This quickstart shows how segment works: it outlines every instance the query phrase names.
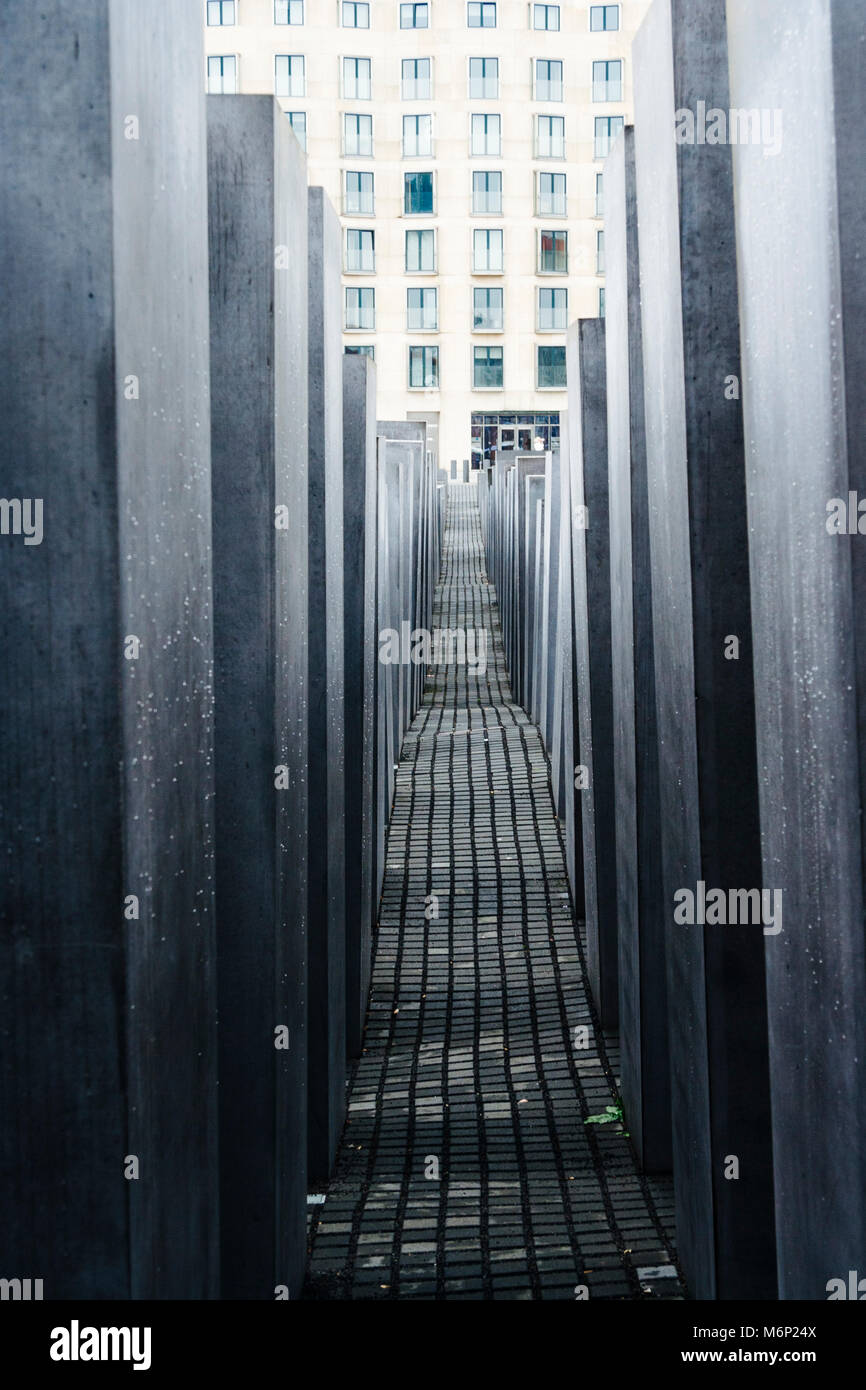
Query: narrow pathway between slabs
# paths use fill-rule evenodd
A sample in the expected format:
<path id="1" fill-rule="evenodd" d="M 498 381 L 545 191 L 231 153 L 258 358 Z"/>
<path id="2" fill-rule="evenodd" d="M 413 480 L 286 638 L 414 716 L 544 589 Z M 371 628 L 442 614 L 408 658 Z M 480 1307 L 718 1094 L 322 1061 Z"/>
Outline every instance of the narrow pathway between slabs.
<path id="1" fill-rule="evenodd" d="M 306 1298 L 575 1298 L 580 1285 L 594 1298 L 683 1297 L 673 1266 L 673 1199 L 669 1181 L 641 1177 L 622 1126 L 583 1123 L 615 1103 L 616 1039 L 596 1029 L 569 892 L 561 838 L 549 787 L 549 766 L 538 729 L 511 699 L 494 588 L 487 579 L 475 487 L 451 484 L 442 577 L 436 593 L 434 627 L 487 630 L 487 673 L 456 664 L 436 667 L 402 748 L 388 848 L 365 1046 L 351 1083 L 348 1123 L 324 1204 L 313 1208 Z M 575 1029 L 589 1026 L 589 1048 L 575 1048 Z"/>

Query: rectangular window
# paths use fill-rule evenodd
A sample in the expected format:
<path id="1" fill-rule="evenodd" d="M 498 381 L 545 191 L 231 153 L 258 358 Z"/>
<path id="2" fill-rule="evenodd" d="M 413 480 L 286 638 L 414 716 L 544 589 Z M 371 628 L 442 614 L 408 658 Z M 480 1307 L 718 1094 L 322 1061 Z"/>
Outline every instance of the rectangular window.
<path id="1" fill-rule="evenodd" d="M 291 127 L 303 150 L 307 151 L 307 116 L 305 112 L 301 111 L 287 112 L 287 114 Z"/>
<path id="2" fill-rule="evenodd" d="M 407 231 L 405 244 L 406 266 L 406 273 L 427 273 L 435 271 L 435 231 L 432 229 Z"/>
<path id="3" fill-rule="evenodd" d="M 541 230 L 539 237 L 539 260 L 538 267 L 539 273 L 567 273 L 568 267 L 568 256 L 567 251 L 568 235 L 566 231 L 548 230 Z"/>
<path id="4" fill-rule="evenodd" d="M 343 59 L 343 97 L 348 100 L 372 100 L 372 86 L 371 59 L 347 57 Z"/>
<path id="5" fill-rule="evenodd" d="M 346 171 L 344 178 L 344 214 L 353 215 L 374 215 L 375 208 L 374 199 L 374 176 L 373 172 Z"/>
<path id="6" fill-rule="evenodd" d="M 439 384 L 439 353 L 438 346 L 410 346 L 409 351 L 409 389 L 437 388 Z"/>
<path id="7" fill-rule="evenodd" d="M 304 0 L 274 0 L 274 23 L 280 25 L 304 25 Z"/>
<path id="8" fill-rule="evenodd" d="M 207 91 L 211 94 L 237 94 L 237 58 L 233 56 L 210 56 L 207 60 Z"/>
<path id="9" fill-rule="evenodd" d="M 498 58 L 489 58 L 475 57 L 469 59 L 469 97 L 474 100 L 483 99 L 494 100 L 498 98 Z"/>
<path id="10" fill-rule="evenodd" d="M 473 233 L 473 271 L 477 273 L 500 273 L 503 269 L 503 259 L 504 237 L 502 229 L 476 229 Z"/>
<path id="11" fill-rule="evenodd" d="M 560 31 L 560 6 L 549 4 L 532 4 L 532 25 L 535 30 Z"/>
<path id="12" fill-rule="evenodd" d="M 605 318 L 606 314 L 605 289 L 604 287 L 599 287 L 599 318 Z"/>
<path id="13" fill-rule="evenodd" d="M 501 346 L 475 346 L 473 350 L 473 389 L 503 389 L 503 350 Z"/>
<path id="14" fill-rule="evenodd" d="M 360 355 L 369 357 L 375 360 L 375 350 L 373 345 L 344 345 L 344 355 Z"/>
<path id="15" fill-rule="evenodd" d="M 366 0 L 362 3 L 355 0 L 342 0 L 341 15 L 342 27 L 370 29 L 370 6 Z"/>
<path id="16" fill-rule="evenodd" d="M 402 63 L 402 100 L 429 100 L 432 95 L 432 63 L 430 58 L 404 59 Z"/>
<path id="17" fill-rule="evenodd" d="M 595 217 L 604 217 L 603 173 L 599 171 L 596 175 L 595 208 Z"/>
<path id="18" fill-rule="evenodd" d="M 564 289 L 556 289 L 538 288 L 538 299 L 537 327 L 539 331 L 565 331 L 567 327 L 568 307 L 568 291 Z"/>
<path id="19" fill-rule="evenodd" d="M 504 292 L 501 287 L 477 288 L 473 288 L 473 331 L 486 332 L 502 332 L 504 325 Z"/>
<path id="20" fill-rule="evenodd" d="M 538 59 L 535 66 L 535 101 L 554 101 L 559 102 L 563 100 L 563 64 L 561 60 Z"/>
<path id="21" fill-rule="evenodd" d="M 360 273 L 375 271 L 375 253 L 374 232 L 370 230 L 349 228 L 346 232 L 346 271 Z"/>
<path id="22" fill-rule="evenodd" d="M 594 123 L 595 138 L 594 143 L 594 159 L 606 159 L 611 147 L 623 130 L 624 120 L 623 115 L 614 117 L 596 117 Z"/>
<path id="23" fill-rule="evenodd" d="M 375 330 L 375 290 L 371 288 L 347 287 L 345 291 L 345 330 Z"/>
<path id="24" fill-rule="evenodd" d="M 623 64 L 622 60 L 592 62 L 592 102 L 619 102 L 623 100 Z"/>
<path id="25" fill-rule="evenodd" d="M 599 275 L 603 275 L 605 271 L 604 234 L 604 230 L 597 230 L 597 254 L 596 259 L 597 263 L 596 272 Z"/>
<path id="26" fill-rule="evenodd" d="M 236 24 L 235 0 L 207 0 L 206 12 L 208 26 L 231 26 Z"/>
<path id="27" fill-rule="evenodd" d="M 619 13 L 620 7 L 618 3 L 610 5 L 594 5 L 590 7 L 590 32 L 615 31 L 620 27 Z"/>
<path id="28" fill-rule="evenodd" d="M 537 176 L 536 211 L 536 216 L 550 216 L 563 217 L 567 216 L 566 174 L 561 174 L 540 172 Z"/>
<path id="29" fill-rule="evenodd" d="M 409 288 L 407 292 L 407 328 L 408 332 L 417 331 L 438 331 L 438 292 L 436 288 Z"/>
<path id="30" fill-rule="evenodd" d="M 501 118 L 498 114 L 494 115 L 472 114 L 471 119 L 471 155 L 476 156 L 490 155 L 495 156 L 501 156 Z"/>
<path id="31" fill-rule="evenodd" d="M 373 156 L 373 139 L 372 116 L 352 113 L 344 113 L 344 155 L 349 156 L 355 155 L 362 156 Z"/>
<path id="32" fill-rule="evenodd" d="M 429 27 L 429 3 L 401 3 L 399 9 L 400 29 L 420 29 Z"/>
<path id="33" fill-rule="evenodd" d="M 469 0 L 468 7 L 467 21 L 468 27 L 496 27 L 496 3 L 491 3 L 485 0 L 480 3 L 475 0 Z"/>
<path id="34" fill-rule="evenodd" d="M 432 115 L 427 114 L 415 116 L 403 116 L 403 158 L 428 157 L 433 155 L 432 130 Z"/>
<path id="35" fill-rule="evenodd" d="M 566 373 L 566 346 L 543 346 L 539 345 L 537 349 L 537 389 L 565 389 L 567 384 Z"/>
<path id="36" fill-rule="evenodd" d="M 565 118 L 561 116 L 549 116 L 537 115 L 536 120 L 536 156 L 540 158 L 565 158 Z"/>
<path id="37" fill-rule="evenodd" d="M 498 171 L 474 171 L 472 177 L 472 213 L 478 215 L 502 215 L 502 173 Z"/>
<path id="38" fill-rule="evenodd" d="M 275 58 L 275 94 L 279 97 L 305 97 L 305 57 L 298 55 L 287 56 L 278 54 Z"/>
<path id="39" fill-rule="evenodd" d="M 404 173 L 404 213 L 408 215 L 432 215 L 434 211 L 433 180 L 433 172 Z"/>

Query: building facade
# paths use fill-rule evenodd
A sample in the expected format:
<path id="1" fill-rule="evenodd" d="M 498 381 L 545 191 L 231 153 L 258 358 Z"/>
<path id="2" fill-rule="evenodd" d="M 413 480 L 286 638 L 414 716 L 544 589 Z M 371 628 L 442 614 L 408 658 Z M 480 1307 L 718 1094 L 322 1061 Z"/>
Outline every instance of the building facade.
<path id="1" fill-rule="evenodd" d="M 310 182 L 324 186 L 343 224 L 344 344 L 346 352 L 368 352 L 376 358 L 380 418 L 425 419 L 442 465 L 471 458 L 475 468 L 494 448 L 557 446 L 560 412 L 565 409 L 565 332 L 569 321 L 604 313 L 603 158 L 631 111 L 630 45 L 650 0 L 598 5 L 572 0 L 547 5 L 515 0 L 205 0 L 207 85 L 211 92 L 275 93 L 308 155 Z"/>

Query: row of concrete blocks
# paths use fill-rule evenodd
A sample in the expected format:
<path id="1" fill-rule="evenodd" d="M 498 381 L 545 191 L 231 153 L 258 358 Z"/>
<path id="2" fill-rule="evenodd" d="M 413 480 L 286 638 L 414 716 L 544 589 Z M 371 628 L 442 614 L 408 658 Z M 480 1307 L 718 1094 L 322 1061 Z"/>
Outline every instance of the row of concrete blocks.
<path id="1" fill-rule="evenodd" d="M 346 1056 L 360 1050 L 396 755 L 421 691 L 418 667 L 382 667 L 376 658 L 381 627 L 429 626 L 441 544 L 441 504 L 422 425 L 376 426 L 374 364 L 341 354 L 340 222 L 320 188 L 308 189 L 304 156 L 273 97 L 203 97 L 201 4 L 180 0 L 156 21 L 123 0 L 71 0 L 44 18 L 22 6 L 3 15 L 3 250 L 1 411 L 4 420 L 0 784 L 4 872 L 0 910 L 2 1172 L 0 1176 L 0 1273 L 44 1279 L 45 1298 L 294 1298 L 304 1279 L 307 1185 L 328 1177 L 346 1112 Z M 33 515 L 37 498 L 44 534 L 15 534 L 15 517 Z"/>
<path id="2" fill-rule="evenodd" d="M 498 459 L 488 477 L 486 534 L 518 696 L 544 729 L 577 902 L 584 900 L 589 973 L 601 1026 L 619 1027 L 627 1125 L 645 1169 L 674 1172 L 679 1253 L 689 1288 L 697 1299 L 827 1299 L 866 1271 L 866 964 L 863 909 L 866 754 L 866 554 L 858 520 L 866 489 L 866 289 L 861 248 L 866 219 L 866 172 L 859 134 L 866 118 L 866 11 L 854 0 L 767 0 L 655 0 L 634 44 L 635 118 L 605 164 L 607 319 L 579 321 L 568 334 L 569 409 L 561 464 L 516 458 L 505 476 Z M 553 655 L 553 707 L 544 697 Z"/>

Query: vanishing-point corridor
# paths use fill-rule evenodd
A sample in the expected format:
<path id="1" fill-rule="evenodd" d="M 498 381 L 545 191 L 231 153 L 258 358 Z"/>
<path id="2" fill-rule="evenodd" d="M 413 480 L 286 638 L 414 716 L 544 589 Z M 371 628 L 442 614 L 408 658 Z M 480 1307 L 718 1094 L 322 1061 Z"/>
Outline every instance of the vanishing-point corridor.
<path id="1" fill-rule="evenodd" d="M 453 664 L 436 668 L 404 743 L 396 785 L 364 1051 L 351 1082 L 348 1121 L 324 1204 L 313 1205 L 307 1298 L 558 1298 L 606 1298 L 683 1297 L 674 1268 L 672 1185 L 641 1176 L 621 1124 L 584 1123 L 615 1104 L 616 1039 L 597 1033 L 548 780 L 548 763 L 538 729 L 511 699 L 495 592 L 487 578 L 475 488 L 452 485 L 441 580 L 436 592 L 434 627 L 487 629 L 487 673 Z M 589 1029 L 589 1046 L 577 1046 L 583 1026 Z"/>

